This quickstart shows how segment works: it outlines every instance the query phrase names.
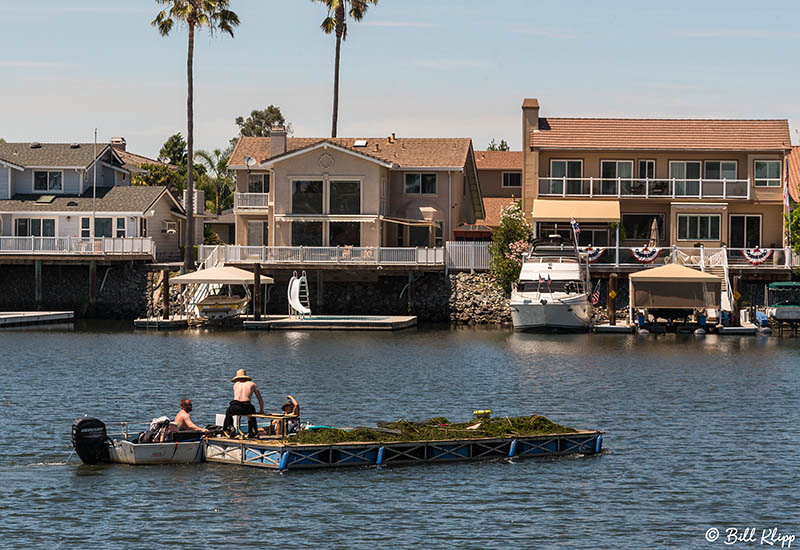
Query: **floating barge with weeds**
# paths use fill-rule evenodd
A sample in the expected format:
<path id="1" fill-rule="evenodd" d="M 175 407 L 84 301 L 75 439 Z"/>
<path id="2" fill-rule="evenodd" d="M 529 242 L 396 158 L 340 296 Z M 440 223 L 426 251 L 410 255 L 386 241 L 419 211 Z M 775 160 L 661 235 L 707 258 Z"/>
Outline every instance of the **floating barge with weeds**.
<path id="1" fill-rule="evenodd" d="M 333 429 L 325 427 L 302 432 L 284 439 L 237 439 L 220 437 L 209 438 L 206 442 L 205 461 L 280 470 L 360 466 L 377 466 L 516 458 L 564 456 L 572 454 L 593 455 L 601 453 L 603 439 L 601 431 L 580 431 L 558 425 L 541 416 L 534 415 L 526 417 L 477 418 L 473 422 L 452 424 L 442 417 L 425 422 L 398 421 L 391 423 L 380 423 L 378 428 Z"/>

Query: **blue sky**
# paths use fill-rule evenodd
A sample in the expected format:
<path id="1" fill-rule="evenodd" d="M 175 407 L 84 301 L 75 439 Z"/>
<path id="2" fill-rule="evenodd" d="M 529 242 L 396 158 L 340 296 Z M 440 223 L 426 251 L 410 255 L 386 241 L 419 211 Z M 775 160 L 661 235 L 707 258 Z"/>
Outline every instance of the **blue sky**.
<path id="1" fill-rule="evenodd" d="M 793 128 L 800 123 L 800 76 L 796 61 L 800 38 L 800 3 L 787 1 L 612 1 L 535 2 L 530 0 L 381 0 L 361 23 L 352 23 L 342 53 L 339 136 L 469 136 L 481 150 L 493 138 L 505 138 L 517 150 L 521 133 L 520 107 L 523 97 L 539 97 L 543 116 L 583 116 L 743 118 L 789 118 Z M 159 8 L 149 0 L 27 0 L 0 0 L 0 80 L 3 90 L 0 106 L 0 136 L 10 141 L 91 141 L 95 126 L 101 140 L 124 135 L 131 151 L 155 157 L 163 141 L 174 132 L 185 132 L 185 31 L 163 39 L 149 24 Z M 298 136 L 327 136 L 330 131 L 334 39 L 318 30 L 325 9 L 309 0 L 230 0 L 242 22 L 234 38 L 202 34 L 197 38 L 195 62 L 195 128 L 197 148 L 220 147 L 237 133 L 234 118 L 271 103 L 280 106 Z"/>

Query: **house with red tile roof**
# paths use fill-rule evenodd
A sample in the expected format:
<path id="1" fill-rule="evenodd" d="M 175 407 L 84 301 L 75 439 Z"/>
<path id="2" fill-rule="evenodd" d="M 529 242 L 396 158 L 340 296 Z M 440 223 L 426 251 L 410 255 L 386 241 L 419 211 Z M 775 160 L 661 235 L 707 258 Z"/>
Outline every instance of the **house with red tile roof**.
<path id="1" fill-rule="evenodd" d="M 581 246 L 606 249 L 598 263 L 637 268 L 648 255 L 633 251 L 646 246 L 660 248 L 659 261 L 676 249 L 687 258 L 698 258 L 697 263 L 723 249 L 731 268 L 785 266 L 787 239 L 783 221 L 787 166 L 791 148 L 788 120 L 648 119 L 551 117 L 543 112 L 537 99 L 525 99 L 522 105 L 523 131 L 522 195 L 524 212 L 531 218 L 537 236 L 556 232 L 568 234 L 571 217 L 579 222 Z M 753 250 L 772 249 L 768 259 L 759 259 Z"/>
<path id="2" fill-rule="evenodd" d="M 389 247 L 443 246 L 443 242 L 454 239 L 454 228 L 485 216 L 471 138 L 408 138 L 392 136 L 379 138 L 289 138 L 284 128 L 276 126 L 269 137 L 243 137 L 238 140 L 228 165 L 237 174 L 234 202 L 236 244 L 252 246 L 328 246 Z"/>

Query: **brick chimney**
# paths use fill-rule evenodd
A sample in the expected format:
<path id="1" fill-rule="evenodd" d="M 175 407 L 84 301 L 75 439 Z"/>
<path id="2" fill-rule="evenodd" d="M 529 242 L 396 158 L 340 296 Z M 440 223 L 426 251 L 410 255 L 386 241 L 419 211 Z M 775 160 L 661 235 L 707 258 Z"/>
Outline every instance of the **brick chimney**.
<path id="1" fill-rule="evenodd" d="M 280 155 L 286 152 L 287 148 L 287 134 L 286 129 L 283 125 L 275 124 L 270 128 L 270 158 Z"/>
<path id="2" fill-rule="evenodd" d="M 527 220 L 530 221 L 534 198 L 538 195 L 539 152 L 532 149 L 531 133 L 539 132 L 539 101 L 535 98 L 524 98 L 522 105 L 522 145 L 523 159 L 522 182 L 522 208 Z"/>
<path id="3" fill-rule="evenodd" d="M 123 137 L 114 137 L 110 139 L 110 146 L 116 150 L 122 151 L 126 151 L 126 139 Z"/>

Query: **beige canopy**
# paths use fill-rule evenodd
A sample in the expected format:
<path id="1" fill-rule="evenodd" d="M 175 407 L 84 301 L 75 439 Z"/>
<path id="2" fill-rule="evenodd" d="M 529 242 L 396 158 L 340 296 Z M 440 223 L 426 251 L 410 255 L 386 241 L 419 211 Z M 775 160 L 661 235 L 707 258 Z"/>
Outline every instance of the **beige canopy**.
<path id="1" fill-rule="evenodd" d="M 532 217 L 535 222 L 568 222 L 574 218 L 577 222 L 594 223 L 608 223 L 620 221 L 620 206 L 619 201 L 601 200 L 559 200 L 536 199 L 533 204 Z"/>
<path id="2" fill-rule="evenodd" d="M 677 264 L 669 264 L 656 268 L 648 269 L 630 274 L 629 279 L 632 310 L 652 308 L 677 309 L 696 309 L 719 308 L 721 301 L 721 277 Z"/>
<path id="3" fill-rule="evenodd" d="M 254 275 L 252 272 L 229 266 L 217 266 L 170 278 L 170 284 L 237 284 L 242 285 L 254 283 Z M 262 275 L 260 279 L 262 284 L 271 284 L 275 282 L 272 278 Z"/>

